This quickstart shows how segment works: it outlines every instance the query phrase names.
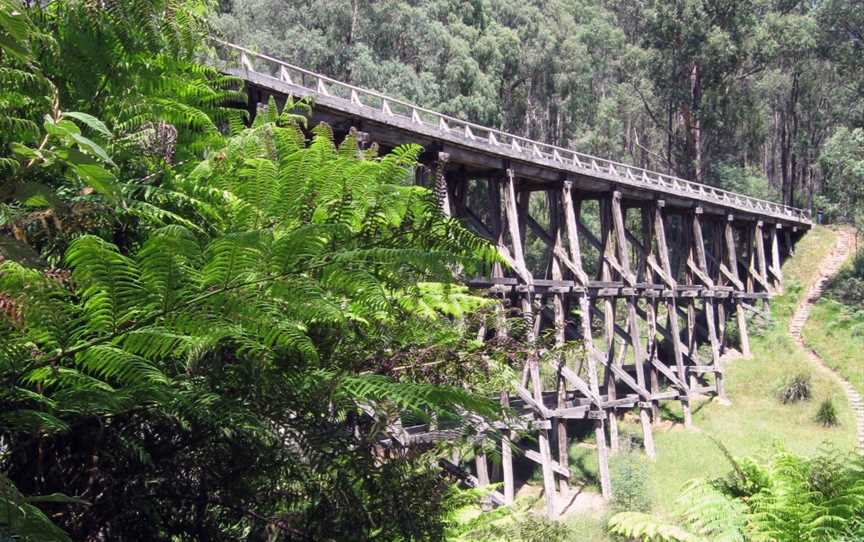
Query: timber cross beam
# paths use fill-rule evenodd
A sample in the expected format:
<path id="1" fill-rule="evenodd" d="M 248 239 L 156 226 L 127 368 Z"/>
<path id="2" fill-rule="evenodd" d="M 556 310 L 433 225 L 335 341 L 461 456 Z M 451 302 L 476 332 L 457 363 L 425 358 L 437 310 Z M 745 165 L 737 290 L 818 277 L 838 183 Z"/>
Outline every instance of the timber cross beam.
<path id="1" fill-rule="evenodd" d="M 636 409 L 647 456 L 655 456 L 652 430 L 660 420 L 660 402 L 679 401 L 685 426 L 692 425 L 691 402 L 706 393 L 725 398 L 722 357 L 732 346 L 749 355 L 747 312 L 760 300 L 765 310 L 769 298 L 782 290 L 782 263 L 811 224 L 809 212 L 536 141 L 441 114 L 374 91 L 363 89 L 215 39 L 220 70 L 245 80 L 252 112 L 272 98 L 280 105 L 289 97 L 311 99 L 311 120 L 328 122 L 338 136 L 362 130 L 364 140 L 377 143 L 382 152 L 410 142 L 425 147 L 415 181 L 433 190 L 442 209 L 495 246 L 506 265 L 495 264 L 487 276 L 471 278 L 468 283 L 501 301 L 495 324 L 480 331 L 480 340 L 509 334 L 503 301 L 526 321 L 528 356 L 514 392 L 501 391 L 500 403 L 518 413 L 517 425 L 535 435 L 524 456 L 541 466 L 547 514 L 557 516 L 558 494 L 568 494 L 572 474 L 567 455 L 577 424 L 588 424 L 597 449 L 601 492 L 610 497 L 609 456 L 619 450 L 618 419 L 625 410 Z M 504 487 L 491 498 L 495 504 L 511 504 L 515 494 L 513 466 L 514 426 L 490 427 L 475 419 L 481 438 L 495 439 L 501 452 L 500 469 L 490 469 L 485 453 L 478 446 L 473 475 L 464 476 L 466 483 L 483 486 L 500 476 Z M 426 426 L 405 428 L 394 422 L 391 440 L 401 446 L 457 437 L 461 430 Z M 541 340 L 548 336 L 556 353 L 571 343 L 580 345 L 581 357 L 577 362 L 565 355 L 541 356 Z M 728 320 L 735 319 L 738 339 L 732 344 Z M 540 375 L 556 374 L 554 387 Z M 458 469 L 458 460 L 445 463 L 448 469 Z"/>

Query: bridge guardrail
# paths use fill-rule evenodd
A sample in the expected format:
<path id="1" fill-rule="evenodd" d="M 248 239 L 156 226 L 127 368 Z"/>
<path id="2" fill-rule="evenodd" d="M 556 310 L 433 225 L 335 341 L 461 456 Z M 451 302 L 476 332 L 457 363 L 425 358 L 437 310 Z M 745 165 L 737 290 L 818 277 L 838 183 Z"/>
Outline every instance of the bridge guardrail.
<path id="1" fill-rule="evenodd" d="M 589 176 L 600 175 L 626 185 L 669 193 L 678 196 L 694 198 L 755 213 L 811 225 L 810 211 L 732 192 L 716 187 L 699 183 L 544 143 L 439 113 L 378 92 L 351 85 L 231 43 L 213 38 L 214 43 L 235 54 L 234 58 L 220 58 L 222 62 L 239 61 L 241 68 L 256 73 L 268 75 L 286 83 L 301 87 L 318 95 L 343 99 L 355 106 L 371 108 L 388 116 L 398 117 L 463 138 L 467 142 L 482 142 L 494 148 L 507 148 L 530 161 L 543 161 L 558 168 Z M 268 71 L 261 71 L 255 63 L 263 63 Z"/>

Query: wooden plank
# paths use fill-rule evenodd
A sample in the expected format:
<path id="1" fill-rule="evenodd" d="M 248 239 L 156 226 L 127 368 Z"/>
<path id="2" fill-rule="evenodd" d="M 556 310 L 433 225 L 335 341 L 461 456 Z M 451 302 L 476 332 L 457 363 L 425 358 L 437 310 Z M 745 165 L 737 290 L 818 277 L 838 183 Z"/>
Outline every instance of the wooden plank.
<path id="1" fill-rule="evenodd" d="M 478 487 L 483 487 L 489 485 L 490 481 L 488 470 L 488 463 L 486 455 L 482 450 L 479 450 L 475 455 L 475 464 L 477 475 Z"/>
<path id="2" fill-rule="evenodd" d="M 688 371 L 698 373 L 722 373 L 723 371 L 722 369 L 713 365 L 689 365 L 687 367 Z"/>
<path id="3" fill-rule="evenodd" d="M 569 468 L 560 464 L 556 461 L 552 461 L 551 464 L 552 470 L 557 474 L 566 478 L 570 478 L 571 473 Z M 543 461 L 539 453 L 535 451 L 531 450 L 525 450 L 524 455 L 536 463 L 543 465 Z"/>
<path id="4" fill-rule="evenodd" d="M 651 393 L 630 376 L 630 374 L 613 361 L 608 361 L 606 357 L 601 354 L 595 354 L 597 361 L 602 363 L 608 367 L 617 377 L 644 398 L 650 400 Z"/>
<path id="5" fill-rule="evenodd" d="M 744 284 L 740 281 L 736 273 L 732 273 L 729 269 L 724 263 L 720 263 L 720 269 L 721 273 L 735 285 L 737 289 L 743 291 L 745 288 Z"/>
<path id="6" fill-rule="evenodd" d="M 567 260 L 572 266 L 570 270 L 576 280 L 583 286 L 587 286 L 589 281 L 588 277 L 582 268 L 581 253 L 577 224 L 572 195 L 572 181 L 566 181 L 562 183 L 561 200 L 561 204 L 564 216 L 563 224 L 566 234 L 569 257 Z"/>
<path id="7" fill-rule="evenodd" d="M 567 366 L 563 366 L 560 368 L 562 376 L 563 376 L 573 385 L 597 406 L 600 407 L 603 405 L 603 401 L 600 399 L 599 394 L 592 390 L 590 384 L 586 383 L 580 376 Z"/>
<path id="8" fill-rule="evenodd" d="M 771 255 L 772 259 L 770 269 L 775 278 L 774 285 L 775 290 L 778 294 L 783 292 L 783 279 L 781 267 L 782 265 L 780 251 L 780 244 L 778 231 L 782 226 L 779 224 L 770 229 Z"/>
<path id="9" fill-rule="evenodd" d="M 576 419 L 582 419 L 586 418 L 587 413 L 592 409 L 588 406 L 567 406 L 569 407 L 552 409 L 549 413 L 551 418 Z M 563 448 L 568 450 L 568 445 Z"/>
<path id="10" fill-rule="evenodd" d="M 590 388 L 593 396 L 599 396 L 599 385 L 596 361 L 594 356 L 590 355 L 594 348 L 591 330 L 590 303 L 587 294 L 579 297 L 579 303 L 581 315 L 580 320 L 583 340 L 587 354 L 587 361 Z M 605 430 L 605 416 L 594 416 L 594 426 L 598 457 L 598 466 L 602 497 L 607 500 L 611 499 L 612 495 Z M 598 410 L 589 412 L 589 414 L 602 414 L 602 410 L 598 406 Z"/>
<path id="11" fill-rule="evenodd" d="M 756 257 L 758 268 L 758 276 L 762 284 L 766 291 L 771 292 L 774 290 L 768 281 L 767 268 L 767 263 L 764 242 L 764 236 L 763 223 L 760 219 L 756 224 L 754 229 L 754 233 L 756 245 Z"/>
<path id="12" fill-rule="evenodd" d="M 667 366 L 657 358 L 651 360 L 652 365 L 660 372 L 683 392 L 686 393 L 689 388 L 685 381 L 683 381 Z"/>
<path id="13" fill-rule="evenodd" d="M 512 170 L 507 170 L 507 178 L 504 187 L 504 210 L 506 218 L 507 227 L 511 237 L 511 243 L 513 251 L 512 261 L 512 265 L 515 271 L 519 274 L 521 279 L 528 285 L 533 285 L 533 277 L 525 265 L 522 239 L 520 235 L 518 215 L 516 205 L 515 179 Z"/>

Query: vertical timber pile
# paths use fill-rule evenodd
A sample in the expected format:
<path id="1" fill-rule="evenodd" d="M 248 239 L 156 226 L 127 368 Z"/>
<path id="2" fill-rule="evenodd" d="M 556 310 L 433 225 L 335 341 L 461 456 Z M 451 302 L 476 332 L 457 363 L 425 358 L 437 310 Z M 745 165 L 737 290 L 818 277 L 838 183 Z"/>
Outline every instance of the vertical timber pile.
<path id="1" fill-rule="evenodd" d="M 692 427 L 692 415 L 690 405 L 690 389 L 687 383 L 687 375 L 683 358 L 683 346 L 680 339 L 680 329 L 676 299 L 677 284 L 672 269 L 669 249 L 666 239 L 664 207 L 665 203 L 662 199 L 656 202 L 654 218 L 655 222 L 655 232 L 661 266 L 665 280 L 670 288 L 669 293 L 664 292 L 668 328 L 668 338 L 672 345 L 675 365 L 677 370 L 676 378 L 679 388 L 685 427 Z"/>
<path id="2" fill-rule="evenodd" d="M 622 288 L 622 292 L 626 294 L 628 331 L 633 352 L 638 386 L 637 391 L 639 395 L 640 417 L 643 433 L 643 440 L 646 453 L 650 458 L 654 458 L 655 453 L 651 422 L 651 395 L 647 390 L 644 365 L 645 359 L 637 315 L 637 298 L 636 277 L 632 272 L 630 264 L 629 247 L 627 243 L 624 216 L 621 203 L 621 193 L 616 190 L 613 194 L 611 207 L 618 251 L 618 260 L 624 280 L 629 288 Z"/>
<path id="3" fill-rule="evenodd" d="M 734 215 L 728 214 L 724 230 L 724 235 L 726 243 L 726 252 L 730 279 L 733 283 L 737 287 L 738 291 L 734 293 L 734 302 L 736 314 L 739 337 L 739 347 L 741 352 L 744 357 L 748 357 L 751 355 L 750 351 L 749 338 L 747 330 L 747 321 L 742 296 L 745 292 L 744 284 L 740 281 L 739 266 L 739 260 L 735 242 L 734 227 Z"/>
<path id="4" fill-rule="evenodd" d="M 524 450 L 523 455 L 541 467 L 547 515 L 555 518 L 574 481 L 570 479 L 568 420 L 581 418 L 591 424 L 596 443 L 601 491 L 605 499 L 612 496 L 608 457 L 619 449 L 616 410 L 636 408 L 642 430 L 646 456 L 656 456 L 652 429 L 660 420 L 660 400 L 680 400 L 685 427 L 692 426 L 691 402 L 695 394 L 708 392 L 725 399 L 721 356 L 726 346 L 727 302 L 735 307 L 742 353 L 749 352 L 745 309 L 747 300 L 761 299 L 778 290 L 781 258 L 791 250 L 779 227 L 723 215 L 721 219 L 707 218 L 700 206 L 668 213 L 665 200 L 629 201 L 616 189 L 605 195 L 576 193 L 574 180 L 566 178 L 543 187 L 519 179 L 510 167 L 499 176 L 484 173 L 486 212 L 476 212 L 469 207 L 477 198 L 469 198 L 470 179 L 463 168 L 455 167 L 442 151 L 425 170 L 443 212 L 461 219 L 496 246 L 505 266 L 494 264 L 490 278 L 471 280 L 499 299 L 494 334 L 499 340 L 509 338 L 505 313 L 512 310 L 522 316 L 527 349 L 515 395 L 503 390 L 498 397 L 503 409 L 515 404 L 523 420 L 527 409 L 537 448 Z M 515 494 L 514 433 L 505 426 L 500 436 L 503 493 L 496 493 L 495 503 L 512 504 Z M 545 246 L 545 271 L 535 277 L 526 260 L 526 231 L 530 229 Z M 488 459 L 481 448 L 475 455 L 475 485 L 490 484 L 500 469 L 489 470 Z M 582 220 L 582 203 L 586 198 L 598 200 L 599 233 L 594 234 Z M 531 190 L 543 193 L 549 212 L 547 226 L 531 216 Z M 599 257 L 596 278 L 585 272 L 581 236 L 596 249 Z M 568 365 L 567 338 L 580 340 L 584 357 L 577 371 Z M 641 232 L 628 231 L 628 211 L 637 211 Z M 710 345 L 710 359 L 701 360 L 697 352 L 700 341 Z M 542 343 L 543 325 L 550 326 L 551 354 Z M 555 379 L 545 391 L 540 364 Z M 594 319 L 603 338 L 595 344 Z M 484 325 L 477 338 L 488 335 Z M 674 234 L 672 247 L 667 236 Z"/>
<path id="5" fill-rule="evenodd" d="M 704 314 L 712 357 L 712 365 L 711 369 L 715 376 L 716 393 L 720 397 L 725 399 L 725 391 L 723 385 L 723 372 L 720 359 L 720 346 L 716 326 L 716 317 L 714 296 L 716 295 L 716 287 L 708 272 L 708 265 L 701 221 L 703 211 L 702 207 L 696 207 L 691 215 L 692 227 L 692 236 L 693 250 L 691 255 L 695 255 L 695 262 L 691 261 L 687 264 L 692 266 L 693 272 L 698 276 L 706 290 L 703 299 Z"/>
<path id="6" fill-rule="evenodd" d="M 606 417 L 600 393 L 599 380 L 596 360 L 597 356 L 591 326 L 592 317 L 591 310 L 591 301 L 589 297 L 589 279 L 582 266 L 582 258 L 579 237 L 579 231 L 576 207 L 572 193 L 573 183 L 568 180 L 563 183 L 561 200 L 566 228 L 569 252 L 569 260 L 568 265 L 575 281 L 580 287 L 578 294 L 580 327 L 580 336 L 586 356 L 586 362 L 589 380 L 587 384 L 573 371 L 565 372 L 565 377 L 590 400 L 590 409 L 587 414 L 593 422 L 597 449 L 601 491 L 604 498 L 611 498 L 611 484 L 608 461 L 605 424 Z"/>

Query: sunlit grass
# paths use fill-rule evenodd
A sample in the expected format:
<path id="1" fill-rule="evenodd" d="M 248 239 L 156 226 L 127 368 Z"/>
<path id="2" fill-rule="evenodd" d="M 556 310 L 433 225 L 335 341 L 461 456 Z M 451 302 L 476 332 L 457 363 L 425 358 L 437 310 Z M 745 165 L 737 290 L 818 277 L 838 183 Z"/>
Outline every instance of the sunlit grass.
<path id="1" fill-rule="evenodd" d="M 853 414 L 846 399 L 835 401 L 841 425 L 834 428 L 825 428 L 816 423 L 815 416 L 820 402 L 827 397 L 843 397 L 842 391 L 833 379 L 815 369 L 803 350 L 796 345 L 786 331 L 789 318 L 809 285 L 819 277 L 820 263 L 830 252 L 836 241 L 835 233 L 825 227 L 816 227 L 797 244 L 795 256 L 787 261 L 783 269 L 787 287 L 784 295 L 772 300 L 772 312 L 776 322 L 764 335 L 751 337 L 752 358 L 735 360 L 726 369 L 726 390 L 733 405 L 725 406 L 713 401 L 701 403 L 694 407 L 694 430 L 688 431 L 676 426 L 666 431 L 655 431 L 657 458 L 649 467 L 652 494 L 657 510 L 667 512 L 671 510 L 682 485 L 689 479 L 721 476 L 730 471 L 730 465 L 712 438 L 722 443 L 735 457 L 769 455 L 776 446 L 805 455 L 812 455 L 825 445 L 847 450 L 855 446 L 855 426 Z M 813 397 L 810 401 L 784 405 L 777 398 L 777 389 L 785 379 L 799 373 L 812 375 Z M 673 416 L 680 416 L 680 407 L 674 403 L 668 403 Z"/>
<path id="2" fill-rule="evenodd" d="M 807 287 L 817 280 L 821 271 L 821 263 L 829 254 L 836 244 L 836 234 L 831 228 L 816 225 L 796 244 L 794 257 L 787 259 L 782 268 L 784 283 L 784 294 L 771 299 L 772 315 L 782 327 L 787 327 L 793 313 L 805 294 Z"/>
<path id="3" fill-rule="evenodd" d="M 725 406 L 713 401 L 700 404 L 694 408 L 694 431 L 672 429 L 654 434 L 658 459 L 650 465 L 651 486 L 657 509 L 663 511 L 671 509 L 682 485 L 691 478 L 721 476 L 730 471 L 730 465 L 712 439 L 719 441 L 736 457 L 767 455 L 777 446 L 805 455 L 813 455 L 821 446 L 829 445 L 842 449 L 851 449 L 855 443 L 855 420 L 847 401 L 835 401 L 841 425 L 833 428 L 823 428 L 815 419 L 819 404 L 825 397 L 842 396 L 842 391 L 830 377 L 814 369 L 802 352 L 784 332 L 775 331 L 752 341 L 753 355 L 752 359 L 739 359 L 729 365 L 726 373 L 727 393 L 733 404 Z M 793 404 L 782 404 L 777 397 L 778 388 L 785 379 L 799 373 L 812 375 L 813 396 L 811 400 Z"/>
<path id="4" fill-rule="evenodd" d="M 864 393 L 864 341 L 864 313 L 829 299 L 822 299 L 814 306 L 811 316 L 803 330 L 803 336 L 806 343 L 818 353 L 828 366 L 835 370 L 850 382 L 860 393 Z"/>

